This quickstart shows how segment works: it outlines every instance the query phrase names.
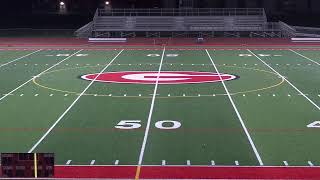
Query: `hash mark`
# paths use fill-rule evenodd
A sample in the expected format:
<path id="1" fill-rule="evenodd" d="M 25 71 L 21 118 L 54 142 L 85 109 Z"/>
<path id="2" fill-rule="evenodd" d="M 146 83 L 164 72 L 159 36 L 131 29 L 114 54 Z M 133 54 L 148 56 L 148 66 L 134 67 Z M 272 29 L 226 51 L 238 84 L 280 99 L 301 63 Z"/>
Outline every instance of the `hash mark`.
<path id="1" fill-rule="evenodd" d="M 310 161 L 308 161 L 309 166 L 314 166 L 312 162 Z"/>
<path id="2" fill-rule="evenodd" d="M 215 165 L 215 161 L 211 160 L 211 165 L 214 166 Z"/>
<path id="3" fill-rule="evenodd" d="M 163 166 L 166 165 L 166 161 L 164 160 L 162 160 L 162 164 Z"/>
<path id="4" fill-rule="evenodd" d="M 191 164 L 190 160 L 187 160 L 187 165 L 190 166 Z"/>
<path id="5" fill-rule="evenodd" d="M 308 161 L 309 166 L 314 166 L 314 164 L 310 161 Z"/>
<path id="6" fill-rule="evenodd" d="M 68 160 L 66 163 L 66 165 L 69 165 L 70 164 L 72 160 Z"/>

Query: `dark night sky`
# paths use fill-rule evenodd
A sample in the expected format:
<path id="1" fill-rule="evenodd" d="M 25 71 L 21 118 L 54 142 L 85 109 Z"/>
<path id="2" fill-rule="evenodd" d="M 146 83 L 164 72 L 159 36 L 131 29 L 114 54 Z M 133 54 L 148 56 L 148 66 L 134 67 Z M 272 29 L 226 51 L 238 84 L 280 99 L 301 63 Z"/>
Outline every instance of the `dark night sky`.
<path id="1" fill-rule="evenodd" d="M 77 28 L 91 20 L 97 7 L 103 7 L 106 0 L 1 0 L 0 11 L 0 28 L 15 27 L 33 27 L 50 28 L 54 27 L 61 28 Z M 269 20 L 275 21 L 282 20 L 292 24 L 302 24 L 320 26 L 319 22 L 320 8 L 320 0 L 194 0 L 194 7 L 201 8 L 244 8 L 263 7 L 266 9 Z M 136 8 L 152 8 L 156 6 L 160 8 L 177 8 L 180 0 L 110 0 L 112 8 L 129 8 L 133 6 Z M 59 12 L 59 1 L 65 1 L 67 9 L 64 13 Z"/>

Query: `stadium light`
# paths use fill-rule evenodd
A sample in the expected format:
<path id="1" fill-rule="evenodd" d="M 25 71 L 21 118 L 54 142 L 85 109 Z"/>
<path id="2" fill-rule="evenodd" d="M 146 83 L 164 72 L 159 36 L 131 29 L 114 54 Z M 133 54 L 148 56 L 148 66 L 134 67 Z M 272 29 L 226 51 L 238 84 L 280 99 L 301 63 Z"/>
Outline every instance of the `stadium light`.
<path id="1" fill-rule="evenodd" d="M 62 0 L 60 3 L 60 6 L 64 6 L 65 4 Z"/>
<path id="2" fill-rule="evenodd" d="M 110 3 L 109 1 L 106 1 L 105 4 L 106 5 L 108 6 Z"/>

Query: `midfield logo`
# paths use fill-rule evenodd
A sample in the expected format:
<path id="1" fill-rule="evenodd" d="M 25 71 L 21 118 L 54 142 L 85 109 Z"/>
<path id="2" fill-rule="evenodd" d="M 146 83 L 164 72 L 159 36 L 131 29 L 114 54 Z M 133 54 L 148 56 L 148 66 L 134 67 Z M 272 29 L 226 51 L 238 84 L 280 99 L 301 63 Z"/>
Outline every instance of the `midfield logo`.
<path id="1" fill-rule="evenodd" d="M 87 80 L 91 81 L 98 77 L 95 81 L 108 83 L 117 83 L 140 84 L 155 84 L 158 78 L 158 84 L 184 84 L 205 83 L 209 83 L 225 81 L 233 80 L 239 77 L 228 74 L 224 74 L 220 73 L 220 77 L 218 73 L 205 72 L 183 71 L 163 71 L 159 74 L 155 71 L 126 71 L 122 72 L 109 72 L 103 73 L 98 76 L 98 73 L 94 74 L 89 74 L 81 76 L 81 78 Z"/>

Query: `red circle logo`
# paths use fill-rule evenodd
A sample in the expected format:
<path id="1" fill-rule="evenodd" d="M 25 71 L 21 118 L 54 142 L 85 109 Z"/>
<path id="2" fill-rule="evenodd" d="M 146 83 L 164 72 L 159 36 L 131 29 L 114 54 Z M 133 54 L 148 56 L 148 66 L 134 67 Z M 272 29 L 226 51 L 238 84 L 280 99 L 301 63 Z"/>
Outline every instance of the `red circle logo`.
<path id="1" fill-rule="evenodd" d="M 161 71 L 158 75 L 158 71 L 124 71 L 122 72 L 109 72 L 98 74 L 100 73 L 93 74 L 89 74 L 81 76 L 81 78 L 90 81 L 94 80 L 99 82 L 112 83 L 117 83 L 140 84 L 155 84 L 158 79 L 158 84 L 183 84 L 204 83 L 208 83 L 226 81 L 233 80 L 239 77 L 237 76 L 228 74 L 218 73 L 205 72 L 183 71 Z"/>

